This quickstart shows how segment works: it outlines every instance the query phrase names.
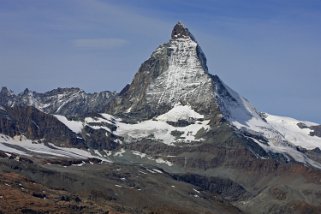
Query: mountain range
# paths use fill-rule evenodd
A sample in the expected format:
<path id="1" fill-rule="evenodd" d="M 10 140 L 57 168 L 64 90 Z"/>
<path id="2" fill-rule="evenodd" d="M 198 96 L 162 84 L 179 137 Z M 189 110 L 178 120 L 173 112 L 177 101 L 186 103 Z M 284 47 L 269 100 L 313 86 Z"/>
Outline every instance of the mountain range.
<path id="1" fill-rule="evenodd" d="M 3 86 L 0 92 L 0 170 L 2 174 L 0 181 L 2 191 L 9 194 L 0 196 L 0 209 L 5 213 L 50 213 L 59 210 L 68 213 L 155 213 L 319 213 L 321 207 L 321 125 L 314 123 L 257 111 L 251 103 L 228 86 L 216 75 L 210 73 L 206 64 L 207 60 L 196 39 L 180 21 L 174 27 L 169 41 L 159 46 L 141 66 L 131 82 L 118 93 L 106 91 L 98 93 L 87 93 L 78 88 L 60 88 L 43 93 L 26 90 L 18 95 Z"/>

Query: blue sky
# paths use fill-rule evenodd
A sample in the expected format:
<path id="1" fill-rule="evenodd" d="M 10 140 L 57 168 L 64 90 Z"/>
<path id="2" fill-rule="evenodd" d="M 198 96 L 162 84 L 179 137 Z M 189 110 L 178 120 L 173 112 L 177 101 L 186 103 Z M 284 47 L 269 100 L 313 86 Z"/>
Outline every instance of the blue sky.
<path id="1" fill-rule="evenodd" d="M 321 123 L 321 14 L 321 1 L 317 0 L 200 0 L 196 1 L 170 0 L 157 1 L 145 0 L 111 0 L 107 1 L 99 0 L 0 0 L 0 86 L 6 86 L 19 93 L 25 88 L 44 92 L 58 87 L 79 87 L 89 92 L 106 90 L 119 91 L 125 84 L 130 82 L 142 62 L 147 59 L 153 50 L 160 44 L 168 41 L 172 27 L 179 19 L 187 26 L 199 42 L 208 59 L 208 65 L 210 73 L 219 75 L 223 81 L 252 102 L 258 110 Z"/>

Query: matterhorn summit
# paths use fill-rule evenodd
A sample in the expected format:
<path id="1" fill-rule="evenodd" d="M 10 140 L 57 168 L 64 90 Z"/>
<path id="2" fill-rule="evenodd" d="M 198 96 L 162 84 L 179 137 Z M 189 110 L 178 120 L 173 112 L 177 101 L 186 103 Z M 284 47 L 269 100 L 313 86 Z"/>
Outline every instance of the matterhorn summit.
<path id="1" fill-rule="evenodd" d="M 178 22 L 174 27 L 171 34 L 171 39 L 166 43 L 158 47 L 152 54 L 149 59 L 144 62 L 139 69 L 130 85 L 124 90 L 112 109 L 112 113 L 117 113 L 124 112 L 138 114 L 146 118 L 150 118 L 154 116 L 165 112 L 171 109 L 174 105 L 179 103 L 191 105 L 195 110 L 206 113 L 213 111 L 216 107 L 214 97 L 214 87 L 212 78 L 208 71 L 206 63 L 206 58 L 199 45 L 192 34 L 182 23 Z"/>

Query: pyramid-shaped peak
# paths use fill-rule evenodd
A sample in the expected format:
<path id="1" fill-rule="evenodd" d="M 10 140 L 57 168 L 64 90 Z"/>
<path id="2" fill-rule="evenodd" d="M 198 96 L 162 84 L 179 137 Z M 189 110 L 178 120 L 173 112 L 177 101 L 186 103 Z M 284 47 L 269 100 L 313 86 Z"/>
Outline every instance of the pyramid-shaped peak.
<path id="1" fill-rule="evenodd" d="M 183 38 L 190 38 L 194 40 L 194 38 L 191 33 L 190 33 L 188 29 L 183 23 L 179 22 L 174 26 L 174 27 L 172 31 L 171 36 L 172 39 Z"/>
<path id="2" fill-rule="evenodd" d="M 115 114 L 123 112 L 135 114 L 137 116 L 149 119 L 157 115 L 160 115 L 173 108 L 175 104 L 190 105 L 197 112 L 205 113 L 211 108 L 215 107 L 214 99 L 213 84 L 206 65 L 206 58 L 199 45 L 186 27 L 179 21 L 174 27 L 172 31 L 172 38 L 166 43 L 160 46 L 152 53 L 151 57 L 142 64 L 135 76 L 131 84 L 121 92 L 121 97 L 115 107 L 111 107 L 110 113 Z"/>

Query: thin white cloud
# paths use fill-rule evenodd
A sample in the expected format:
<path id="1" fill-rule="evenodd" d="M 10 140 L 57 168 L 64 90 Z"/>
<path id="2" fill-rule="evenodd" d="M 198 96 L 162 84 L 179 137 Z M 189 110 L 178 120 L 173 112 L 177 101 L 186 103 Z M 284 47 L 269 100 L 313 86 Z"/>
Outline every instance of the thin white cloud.
<path id="1" fill-rule="evenodd" d="M 129 42 L 127 40 L 116 38 L 88 38 L 84 39 L 76 39 L 72 42 L 75 47 L 79 48 L 98 49 L 110 49 L 120 47 L 125 45 Z"/>

